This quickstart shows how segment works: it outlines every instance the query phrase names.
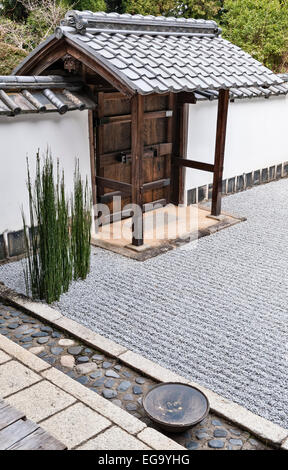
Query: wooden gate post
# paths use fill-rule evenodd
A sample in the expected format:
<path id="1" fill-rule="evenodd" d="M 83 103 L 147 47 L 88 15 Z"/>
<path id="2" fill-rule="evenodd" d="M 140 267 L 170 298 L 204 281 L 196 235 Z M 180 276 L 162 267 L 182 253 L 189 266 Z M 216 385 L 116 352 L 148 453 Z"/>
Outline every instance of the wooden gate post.
<path id="1" fill-rule="evenodd" d="M 179 157 L 183 159 L 184 147 L 184 104 L 182 100 L 176 95 L 174 96 L 173 117 L 173 147 L 172 170 L 173 179 L 172 194 L 172 203 L 176 205 L 183 204 L 184 200 L 184 168 L 178 165 L 177 161 Z"/>
<path id="2" fill-rule="evenodd" d="M 211 215 L 217 216 L 221 214 L 221 205 L 222 183 L 224 161 L 225 143 L 226 137 L 227 119 L 229 100 L 229 90 L 222 89 L 219 91 L 218 106 L 217 124 L 216 137 L 215 152 L 214 165 L 213 188 L 212 193 L 212 206 Z"/>
<path id="3" fill-rule="evenodd" d="M 144 97 L 138 94 L 133 96 L 131 100 L 131 173 L 132 195 L 132 204 L 136 204 L 140 210 L 133 214 L 132 221 L 132 232 L 133 230 L 132 243 L 135 246 L 139 246 L 143 245 L 143 188 L 142 165 L 142 161 L 144 146 Z"/>

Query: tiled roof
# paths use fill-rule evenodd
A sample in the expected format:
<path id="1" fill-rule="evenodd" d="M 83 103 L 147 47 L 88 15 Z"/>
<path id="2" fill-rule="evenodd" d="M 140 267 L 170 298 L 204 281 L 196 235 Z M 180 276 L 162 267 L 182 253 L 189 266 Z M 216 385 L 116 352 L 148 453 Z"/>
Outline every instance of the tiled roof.
<path id="1" fill-rule="evenodd" d="M 114 74 L 122 79 L 129 89 L 141 94 L 204 90 L 218 90 L 222 88 L 264 87 L 281 84 L 283 80 L 239 48 L 220 36 L 221 31 L 214 21 L 195 20 L 191 19 L 158 17 L 137 15 L 126 15 L 71 11 L 66 14 L 61 26 L 56 29 L 57 38 L 67 37 L 80 48 L 98 61 Z"/>
<path id="2" fill-rule="evenodd" d="M 83 90 L 83 84 L 77 79 L 65 79 L 59 76 L 17 76 L 0 76 L 0 115 L 14 116 L 20 114 L 57 112 L 63 114 L 68 111 L 90 109 L 95 105 Z"/>
<path id="3" fill-rule="evenodd" d="M 233 100 L 237 99 L 260 98 L 268 98 L 272 96 L 287 95 L 288 93 L 288 83 L 284 83 L 281 85 L 274 85 L 266 88 L 262 87 L 251 87 L 247 88 L 243 87 L 239 88 L 230 88 L 230 99 Z M 194 94 L 197 101 L 218 99 L 218 92 L 214 90 L 208 90 L 204 92 L 196 91 Z"/>

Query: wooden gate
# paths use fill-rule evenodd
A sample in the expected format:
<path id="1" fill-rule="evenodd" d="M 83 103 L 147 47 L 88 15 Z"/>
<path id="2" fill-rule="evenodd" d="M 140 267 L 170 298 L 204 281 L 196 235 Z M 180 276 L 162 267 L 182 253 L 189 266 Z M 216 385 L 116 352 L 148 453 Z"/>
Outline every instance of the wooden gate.
<path id="1" fill-rule="evenodd" d="M 119 213 L 127 204 L 131 203 L 131 186 L 132 182 L 131 161 L 131 100 L 118 92 L 99 92 L 97 101 L 96 140 L 96 174 L 97 202 L 108 204 L 111 214 Z M 143 134 L 144 148 L 142 162 L 141 186 L 143 193 L 143 206 L 144 212 L 148 208 L 147 203 L 158 203 L 164 205 L 170 201 L 171 157 L 172 147 L 172 101 L 173 97 L 171 94 L 159 95 L 154 94 L 144 97 L 144 125 Z M 113 196 L 121 196 L 121 207 L 112 204 Z M 130 216 L 130 211 L 123 211 L 122 217 Z M 107 217 L 102 219 L 102 223 L 110 222 Z"/>

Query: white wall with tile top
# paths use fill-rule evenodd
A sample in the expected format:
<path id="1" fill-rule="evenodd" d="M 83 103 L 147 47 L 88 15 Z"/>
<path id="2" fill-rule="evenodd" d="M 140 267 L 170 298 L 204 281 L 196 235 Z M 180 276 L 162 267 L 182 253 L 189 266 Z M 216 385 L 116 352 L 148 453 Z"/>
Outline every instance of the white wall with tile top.
<path id="1" fill-rule="evenodd" d="M 28 156 L 31 173 L 33 180 L 35 173 L 36 152 L 40 148 L 40 154 L 44 154 L 48 146 L 55 162 L 55 172 L 57 167 L 57 158 L 59 158 L 60 168 L 64 169 L 65 182 L 68 195 L 73 189 L 73 178 L 76 158 L 79 158 L 81 175 L 85 179 L 87 174 L 89 185 L 91 181 L 88 124 L 88 111 L 73 111 L 61 116 L 55 113 L 48 114 L 26 115 L 11 117 L 4 116 L 0 118 L 0 136 L 1 150 L 0 183 L 0 233 L 20 230 L 23 228 L 21 212 L 22 206 L 29 222 L 27 180 L 27 169 L 26 158 Z"/>
<path id="2" fill-rule="evenodd" d="M 288 133 L 288 96 L 273 96 L 268 99 L 260 98 L 235 100 L 229 104 L 224 165 L 224 179 L 232 177 L 288 161 L 288 147 L 287 143 Z M 189 106 L 187 154 L 189 159 L 213 164 L 214 158 L 217 112 L 217 100 L 213 101 L 204 100 Z M 211 183 L 213 179 L 212 173 L 191 169 L 186 169 L 185 188 L 187 190 Z"/>

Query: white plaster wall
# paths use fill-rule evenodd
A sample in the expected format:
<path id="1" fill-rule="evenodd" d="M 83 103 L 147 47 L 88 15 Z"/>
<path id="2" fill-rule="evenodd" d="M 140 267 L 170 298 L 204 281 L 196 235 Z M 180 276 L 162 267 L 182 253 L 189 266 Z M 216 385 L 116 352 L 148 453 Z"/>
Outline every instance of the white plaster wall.
<path id="1" fill-rule="evenodd" d="M 0 116 L 0 234 L 6 230 L 13 231 L 22 229 L 21 207 L 23 206 L 28 219 L 28 201 L 26 184 L 27 178 L 26 155 L 29 159 L 31 173 L 34 177 L 36 153 L 39 147 L 41 153 L 44 153 L 48 145 L 56 162 L 59 157 L 60 167 L 64 169 L 66 187 L 69 194 L 73 186 L 73 176 L 75 165 L 75 159 L 79 158 L 81 174 L 83 178 L 88 175 L 89 185 L 91 181 L 88 127 L 88 111 L 73 111 L 61 116 L 57 113 L 8 117 Z"/>
<path id="2" fill-rule="evenodd" d="M 288 97 L 278 97 L 237 100 L 229 106 L 224 167 L 224 179 L 228 178 L 283 162 L 288 160 L 288 147 L 287 142 L 288 132 Z M 202 162 L 213 163 L 214 157 L 217 110 L 217 102 L 201 101 L 194 105 L 189 105 L 188 135 L 187 154 L 188 158 Z M 187 168 L 185 186 L 186 190 L 212 182 L 212 174 Z"/>

